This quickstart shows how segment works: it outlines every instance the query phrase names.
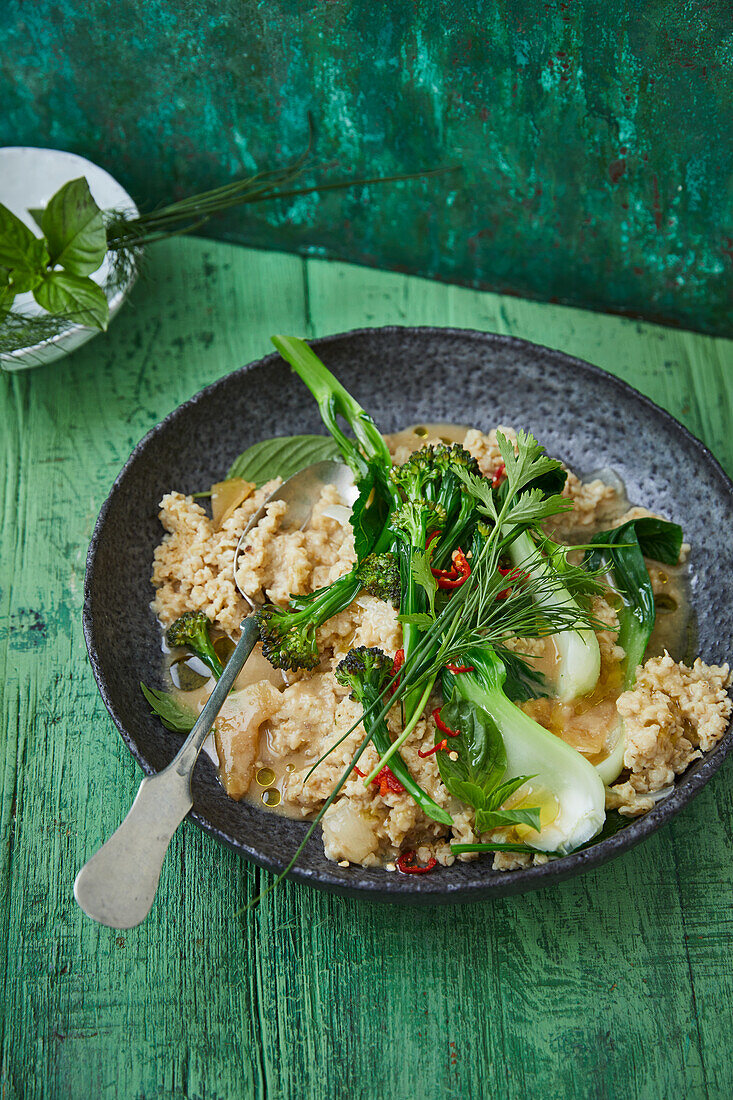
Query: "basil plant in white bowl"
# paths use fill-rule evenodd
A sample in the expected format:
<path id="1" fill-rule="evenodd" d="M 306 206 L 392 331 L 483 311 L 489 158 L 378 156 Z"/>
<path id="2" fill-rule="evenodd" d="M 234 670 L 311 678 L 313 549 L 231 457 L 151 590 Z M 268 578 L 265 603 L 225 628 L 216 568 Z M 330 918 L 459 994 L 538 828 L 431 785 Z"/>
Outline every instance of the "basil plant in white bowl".
<path id="1" fill-rule="evenodd" d="M 144 247 L 177 234 L 196 231 L 213 216 L 239 205 L 361 185 L 424 178 L 434 171 L 368 179 L 336 180 L 295 188 L 288 186 L 309 167 L 310 139 L 305 153 L 283 168 L 265 171 L 162 206 L 149 213 L 139 213 L 134 201 L 107 172 L 81 157 L 61 151 L 20 147 L 0 148 L 0 364 L 8 371 L 36 366 L 69 353 L 106 328 L 124 300 L 137 274 Z"/>

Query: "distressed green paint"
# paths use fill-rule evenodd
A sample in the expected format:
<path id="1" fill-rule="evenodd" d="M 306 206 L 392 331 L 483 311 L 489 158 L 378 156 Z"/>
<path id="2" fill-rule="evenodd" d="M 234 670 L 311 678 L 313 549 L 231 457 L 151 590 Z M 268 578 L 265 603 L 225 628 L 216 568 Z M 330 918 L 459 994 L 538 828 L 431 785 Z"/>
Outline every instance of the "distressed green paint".
<path id="1" fill-rule="evenodd" d="M 527 4 L 527 0 L 425 0 L 411 4 L 358 0 L 302 3 L 298 0 L 34 0 L 6 0 L 0 15 L 4 46 L 0 60 L 0 143 L 56 146 L 87 155 L 107 168 L 145 205 L 279 164 L 300 152 L 306 143 L 306 112 L 312 110 L 317 128 L 316 160 L 333 164 L 331 176 L 383 174 L 461 163 L 462 175 L 308 198 L 237 212 L 209 232 L 258 246 L 348 259 L 519 295 L 655 319 L 720 335 L 733 333 L 732 287 L 733 9 L 727 0 L 655 0 Z"/>
<path id="2" fill-rule="evenodd" d="M 182 239 L 150 251 L 148 275 L 109 330 L 67 360 L 20 375 L 0 375 L 3 432 L 0 480 L 0 667 L 4 684 L 0 766 L 0 982 L 0 1095 L 6 1100 L 48 1098 L 223 1098 L 447 1100 L 489 1096 L 498 1100 L 606 1100 L 729 1097 L 733 1092 L 729 1026 L 733 1004 L 733 769 L 727 765 L 672 825 L 611 865 L 537 894 L 462 908 L 412 910 L 334 898 L 289 883 L 252 915 L 238 915 L 267 877 L 187 824 L 175 838 L 151 916 L 140 929 L 120 934 L 91 924 L 73 904 L 72 885 L 76 870 L 117 824 L 134 795 L 140 773 L 112 727 L 87 664 L 80 619 L 85 552 L 96 514 L 129 450 L 150 426 L 205 384 L 269 350 L 270 332 L 326 333 L 362 324 L 445 323 L 519 335 L 586 357 L 630 381 L 676 414 L 733 472 L 731 344 L 725 341 L 386 273 Z"/>

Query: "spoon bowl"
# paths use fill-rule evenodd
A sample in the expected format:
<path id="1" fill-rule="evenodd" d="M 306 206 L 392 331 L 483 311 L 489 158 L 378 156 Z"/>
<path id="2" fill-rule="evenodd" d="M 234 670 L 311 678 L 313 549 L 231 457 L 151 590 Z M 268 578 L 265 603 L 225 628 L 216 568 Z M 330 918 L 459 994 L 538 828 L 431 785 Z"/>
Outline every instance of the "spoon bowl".
<path id="1" fill-rule="evenodd" d="M 233 564 L 234 582 L 239 592 L 253 610 L 258 606 L 251 596 L 240 587 L 237 578 L 239 558 L 250 531 L 256 526 L 265 515 L 268 505 L 276 501 L 283 501 L 288 505 L 281 530 L 302 530 L 307 524 L 324 488 L 329 485 L 335 485 L 345 505 L 352 506 L 357 496 L 352 473 L 348 465 L 332 460 L 323 460 L 302 469 L 283 482 L 266 500 L 248 522 L 237 544 Z"/>

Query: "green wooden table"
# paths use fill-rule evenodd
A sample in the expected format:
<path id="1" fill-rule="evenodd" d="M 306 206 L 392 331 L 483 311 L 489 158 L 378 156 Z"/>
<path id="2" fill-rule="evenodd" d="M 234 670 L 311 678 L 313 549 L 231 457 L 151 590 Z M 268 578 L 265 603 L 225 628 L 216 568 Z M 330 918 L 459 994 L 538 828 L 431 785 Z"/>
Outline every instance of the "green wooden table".
<path id="1" fill-rule="evenodd" d="M 625 379 L 673 412 L 733 471 L 731 345 L 723 341 L 588 313 L 474 292 L 407 277 L 194 240 L 180 240 L 152 250 L 146 274 L 110 331 L 62 363 L 0 379 L 3 400 L 0 643 L 5 685 L 2 751 L 2 940 L 4 944 L 1 1097 L 229 1098 L 234 1097 L 542 1098 L 730 1097 L 733 1092 L 730 1030 L 733 1001 L 733 769 L 725 766 L 689 809 L 644 845 L 602 869 L 543 892 L 467 907 L 417 910 L 335 898 L 289 883 L 250 915 L 239 912 L 268 877 L 186 824 L 174 840 L 151 916 L 141 928 L 122 934 L 90 923 L 72 902 L 76 870 L 122 818 L 141 775 L 113 728 L 88 667 L 80 622 L 85 554 L 98 509 L 134 443 L 165 414 L 213 379 L 269 351 L 269 333 L 287 331 L 315 336 L 366 324 L 449 324 L 519 335 L 589 359 Z"/>

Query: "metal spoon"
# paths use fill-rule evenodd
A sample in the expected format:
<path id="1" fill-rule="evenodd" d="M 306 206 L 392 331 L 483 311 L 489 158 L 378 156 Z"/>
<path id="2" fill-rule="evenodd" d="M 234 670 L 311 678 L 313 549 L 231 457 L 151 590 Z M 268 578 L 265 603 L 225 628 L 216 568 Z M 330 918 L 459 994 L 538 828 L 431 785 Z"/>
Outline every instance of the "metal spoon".
<path id="1" fill-rule="evenodd" d="M 157 887 L 164 858 L 176 829 L 192 808 L 191 777 L 197 758 L 238 675 L 258 640 L 258 630 L 253 616 L 249 615 L 241 623 L 241 636 L 195 725 L 172 762 L 161 773 L 143 778 L 135 799 L 125 819 L 112 836 L 79 871 L 74 884 L 74 898 L 87 915 L 104 925 L 120 929 L 132 928 L 141 923 L 150 911 Z M 307 467 L 286 480 L 267 500 L 286 500 L 290 525 L 304 528 L 324 486 L 334 483 L 348 502 L 353 485 L 350 470 L 340 463 L 326 461 Z M 246 536 L 265 514 L 265 505 L 251 518 L 238 544 L 234 561 L 235 575 L 241 546 Z M 254 611 L 255 603 L 252 596 L 241 592 Z"/>

